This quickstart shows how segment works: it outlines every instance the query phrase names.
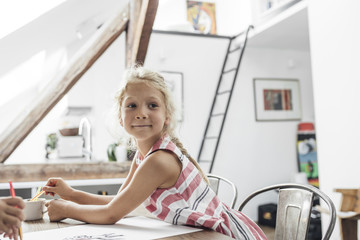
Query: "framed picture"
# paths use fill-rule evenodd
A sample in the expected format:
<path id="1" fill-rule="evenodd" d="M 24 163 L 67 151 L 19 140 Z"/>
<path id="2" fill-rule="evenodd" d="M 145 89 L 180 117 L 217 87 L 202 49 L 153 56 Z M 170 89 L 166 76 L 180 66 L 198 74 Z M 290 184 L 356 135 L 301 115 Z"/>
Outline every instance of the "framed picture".
<path id="1" fill-rule="evenodd" d="M 172 100 L 174 101 L 177 112 L 176 113 L 178 122 L 183 120 L 183 104 L 184 100 L 183 87 L 183 74 L 180 72 L 161 71 L 160 73 L 164 78 L 169 88 L 172 93 L 174 99 Z"/>
<path id="2" fill-rule="evenodd" d="M 299 81 L 296 79 L 269 79 L 255 78 L 254 81 L 254 89 L 255 103 L 256 121 L 294 120 L 301 120 L 301 109 L 300 98 Z"/>
<path id="3" fill-rule="evenodd" d="M 215 7 L 215 3 L 206 2 L 202 1 L 191 1 L 187 0 L 187 19 L 193 26 L 194 30 L 195 30 L 201 33 L 208 34 L 216 34 L 216 20 Z"/>

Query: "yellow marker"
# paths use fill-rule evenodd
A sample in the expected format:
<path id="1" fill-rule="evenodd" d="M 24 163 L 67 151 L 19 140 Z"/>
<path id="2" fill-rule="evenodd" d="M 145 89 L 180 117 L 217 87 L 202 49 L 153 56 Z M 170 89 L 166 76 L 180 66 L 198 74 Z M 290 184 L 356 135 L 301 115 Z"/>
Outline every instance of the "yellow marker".
<path id="1" fill-rule="evenodd" d="M 40 193 L 41 189 L 43 188 L 39 186 L 37 190 L 36 196 L 38 193 Z"/>
<path id="2" fill-rule="evenodd" d="M 30 201 L 36 201 L 38 198 L 39 197 L 46 192 L 43 190 L 41 191 L 40 191 L 36 194 L 37 195 L 33 197 Z M 56 180 L 51 183 L 52 184 L 48 186 L 52 186 L 55 187 L 57 182 L 57 180 Z M 43 187 L 39 187 L 39 190 L 43 189 L 41 188 Z"/>
<path id="3" fill-rule="evenodd" d="M 40 192 L 34 197 L 29 201 L 36 201 L 40 195 L 41 196 L 44 192 L 45 194 L 45 191 L 42 191 Z"/>
<path id="4" fill-rule="evenodd" d="M 23 240 L 23 234 L 21 226 L 19 229 L 20 240 Z"/>

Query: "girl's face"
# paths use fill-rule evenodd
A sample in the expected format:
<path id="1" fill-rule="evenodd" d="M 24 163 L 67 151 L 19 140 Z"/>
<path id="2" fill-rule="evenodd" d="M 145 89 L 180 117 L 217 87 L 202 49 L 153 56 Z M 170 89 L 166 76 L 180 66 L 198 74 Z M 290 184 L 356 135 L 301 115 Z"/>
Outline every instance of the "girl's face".
<path id="1" fill-rule="evenodd" d="M 120 123 L 130 135 L 131 135 L 138 141 L 150 141 L 154 142 L 161 137 L 164 126 L 169 124 L 169 120 L 166 116 L 166 110 L 164 98 L 160 91 L 143 83 L 137 83 L 129 85 L 124 95 L 124 99 L 121 106 L 121 116 Z"/>

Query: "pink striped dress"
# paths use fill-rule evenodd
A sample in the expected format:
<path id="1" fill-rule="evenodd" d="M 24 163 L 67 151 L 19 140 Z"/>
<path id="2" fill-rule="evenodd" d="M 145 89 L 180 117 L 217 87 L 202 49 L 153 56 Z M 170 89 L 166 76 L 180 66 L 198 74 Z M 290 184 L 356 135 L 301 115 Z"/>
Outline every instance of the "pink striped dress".
<path id="1" fill-rule="evenodd" d="M 237 239 L 267 239 L 265 235 L 259 227 L 251 220 L 246 216 L 240 212 L 230 208 L 225 203 L 221 202 L 214 192 L 203 179 L 199 171 L 187 157 L 181 153 L 180 149 L 173 143 L 167 135 L 157 141 L 145 157 L 145 158 L 157 150 L 162 149 L 174 152 L 178 157 L 182 165 L 182 171 L 176 183 L 173 187 L 156 189 L 143 203 L 147 210 L 161 220 L 174 224 L 195 226 L 213 229 L 215 231 L 219 232 Z M 135 158 L 136 162 L 139 166 L 143 160 L 137 151 Z"/>

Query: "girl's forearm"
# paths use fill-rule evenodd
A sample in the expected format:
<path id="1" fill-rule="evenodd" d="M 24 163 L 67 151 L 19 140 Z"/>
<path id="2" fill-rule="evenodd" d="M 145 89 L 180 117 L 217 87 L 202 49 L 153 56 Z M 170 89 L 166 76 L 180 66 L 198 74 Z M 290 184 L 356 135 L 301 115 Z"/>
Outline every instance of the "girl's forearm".
<path id="1" fill-rule="evenodd" d="M 123 214 L 115 213 L 110 208 L 109 210 L 109 205 L 80 205 L 78 204 L 72 203 L 66 206 L 65 213 L 66 217 L 82 221 L 87 223 L 98 224 L 113 224 L 120 220 L 120 219 L 124 217 L 124 215 Z"/>
<path id="2" fill-rule="evenodd" d="M 79 204 L 83 204 L 87 205 L 91 204 L 92 205 L 104 205 L 109 203 L 113 198 L 113 196 L 104 195 L 100 195 L 89 193 L 82 191 L 78 190 L 74 190 L 72 194 L 71 193 L 71 197 L 69 200 Z"/>

